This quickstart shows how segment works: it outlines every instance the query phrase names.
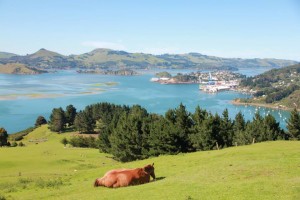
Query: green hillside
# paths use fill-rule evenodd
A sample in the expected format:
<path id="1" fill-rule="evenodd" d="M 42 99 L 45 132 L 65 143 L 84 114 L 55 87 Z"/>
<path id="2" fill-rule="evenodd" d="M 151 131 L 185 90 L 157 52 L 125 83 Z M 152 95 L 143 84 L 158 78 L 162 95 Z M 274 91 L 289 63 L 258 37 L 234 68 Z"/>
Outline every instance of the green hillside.
<path id="1" fill-rule="evenodd" d="M 68 57 L 42 48 L 36 52 L 32 54 L 29 54 L 25 56 L 15 56 L 8 58 L 4 59 L 0 59 L 0 62 L 5 63 L 21 63 L 31 67 L 36 67 L 40 69 L 44 69 L 48 70 L 55 69 L 53 70 L 60 69 L 64 69 L 73 68 L 80 64 L 79 63 Z"/>
<path id="2" fill-rule="evenodd" d="M 36 69 L 36 68 L 29 67 L 24 64 L 18 63 L 10 63 L 6 64 L 3 64 L 5 65 L 0 64 L 0 73 L 9 74 L 36 74 L 45 73 L 45 71 Z"/>
<path id="3" fill-rule="evenodd" d="M 45 49 L 41 49 L 35 53 L 24 56 L 11 56 L 0 58 L 0 63 L 8 63 L 17 62 L 44 69 L 58 69 L 81 68 L 97 68 L 114 70 L 123 69 L 142 69 L 161 68 L 190 69 L 234 69 L 241 68 L 264 67 L 278 68 L 298 63 L 296 61 L 275 59 L 260 59 L 256 58 L 252 59 L 228 58 L 224 58 L 213 56 L 209 56 L 197 53 L 179 54 L 170 54 L 156 55 L 140 53 L 132 53 L 108 49 L 99 48 L 87 53 L 76 55 L 65 56 Z"/>
<path id="4" fill-rule="evenodd" d="M 69 137 L 73 133 L 63 134 L 51 133 L 46 126 L 42 126 L 25 137 L 22 142 L 27 145 L 23 147 L 0 148 L 0 199 L 7 199 L 177 199 L 257 199 L 300 199 L 300 154 L 299 141 L 286 141 L 266 142 L 247 146 L 235 147 L 220 150 L 200 152 L 170 156 L 163 156 L 127 163 L 120 163 L 112 159 L 111 155 L 100 153 L 95 149 L 87 149 L 64 147 L 59 141 L 65 137 Z M 100 187 L 94 189 L 93 184 L 95 178 L 100 177 L 108 170 L 116 168 L 134 168 L 155 162 L 155 172 L 158 180 L 148 184 L 115 189 L 104 188 Z M 40 138 L 48 140 L 44 142 L 37 142 Z"/>
<path id="5" fill-rule="evenodd" d="M 274 69 L 253 77 L 249 77 L 241 81 L 241 89 L 248 90 L 248 91 L 252 90 L 254 94 L 254 97 L 250 99 L 243 99 L 239 101 L 249 103 L 259 103 L 281 108 L 293 108 L 295 107 L 300 108 L 300 64 L 290 66 L 279 69 Z"/>
<path id="6" fill-rule="evenodd" d="M 1 59 L 5 58 L 3 59 L 9 58 L 14 56 L 18 56 L 16 54 L 4 52 L 0 52 L 0 59 Z"/>

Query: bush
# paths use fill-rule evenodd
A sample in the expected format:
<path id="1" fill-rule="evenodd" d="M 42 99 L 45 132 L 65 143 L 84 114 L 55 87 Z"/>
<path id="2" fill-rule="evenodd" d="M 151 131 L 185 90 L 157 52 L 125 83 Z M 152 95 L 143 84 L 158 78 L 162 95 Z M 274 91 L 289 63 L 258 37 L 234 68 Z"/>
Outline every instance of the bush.
<path id="1" fill-rule="evenodd" d="M 64 137 L 61 141 L 61 142 L 65 147 L 67 143 L 68 145 L 69 141 L 65 138 Z"/>
<path id="2" fill-rule="evenodd" d="M 98 142 L 97 140 L 99 139 L 94 139 L 96 138 L 89 136 L 91 137 L 87 137 L 77 136 L 76 137 L 72 137 L 69 141 L 69 145 L 70 144 L 74 147 L 91 148 L 98 148 Z"/>
<path id="3" fill-rule="evenodd" d="M 18 145 L 16 141 L 14 141 L 13 143 L 12 141 L 11 147 L 17 147 Z"/>
<path id="4" fill-rule="evenodd" d="M 17 145 L 21 147 L 25 146 L 25 144 L 21 142 Z"/>

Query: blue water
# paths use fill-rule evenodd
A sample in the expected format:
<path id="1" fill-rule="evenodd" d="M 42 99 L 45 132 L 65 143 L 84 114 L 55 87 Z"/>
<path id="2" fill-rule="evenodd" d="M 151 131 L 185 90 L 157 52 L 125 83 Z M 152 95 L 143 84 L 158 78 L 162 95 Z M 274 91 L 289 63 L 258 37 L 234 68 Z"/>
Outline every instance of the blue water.
<path id="1" fill-rule="evenodd" d="M 189 111 L 193 112 L 197 104 L 213 113 L 217 112 L 221 114 L 225 108 L 228 108 L 230 116 L 232 118 L 240 111 L 243 113 L 246 119 L 252 119 L 257 109 L 263 115 L 269 112 L 279 121 L 284 128 L 285 120 L 290 114 L 286 111 L 281 111 L 263 108 L 257 108 L 249 106 L 235 106 L 229 102 L 235 98 L 242 98 L 248 95 L 230 91 L 213 94 L 209 94 L 198 91 L 198 84 L 176 85 L 163 85 L 149 81 L 153 75 L 151 71 L 143 74 L 144 75 L 127 77 L 123 76 L 109 76 L 86 74 L 78 74 L 74 71 L 63 71 L 58 73 L 27 76 L 17 75 L 0 75 L 0 107 L 0 127 L 4 127 L 9 133 L 13 133 L 34 125 L 36 118 L 40 115 L 48 118 L 53 108 L 58 107 L 64 108 L 70 104 L 74 105 L 78 110 L 82 109 L 87 105 L 94 103 L 107 101 L 113 103 L 130 105 L 139 104 L 146 108 L 149 112 L 153 112 L 162 114 L 171 108 L 175 108 L 181 103 L 185 104 Z M 256 70 L 242 70 L 240 71 L 248 76 L 263 72 Z M 114 82 L 110 84 L 106 83 Z"/>

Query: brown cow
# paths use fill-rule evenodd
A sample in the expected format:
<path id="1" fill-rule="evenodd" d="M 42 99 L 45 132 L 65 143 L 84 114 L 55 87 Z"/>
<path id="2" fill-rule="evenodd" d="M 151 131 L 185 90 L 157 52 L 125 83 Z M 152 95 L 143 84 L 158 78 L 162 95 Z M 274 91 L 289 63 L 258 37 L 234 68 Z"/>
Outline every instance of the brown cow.
<path id="1" fill-rule="evenodd" d="M 127 186 L 131 185 L 135 185 L 142 184 L 150 182 L 150 176 L 155 180 L 154 166 L 154 162 L 151 166 L 150 164 L 142 168 L 130 169 L 121 169 L 111 170 L 109 171 L 101 178 L 96 179 L 94 185 L 95 187 L 99 186 L 112 187 L 114 188 Z"/>

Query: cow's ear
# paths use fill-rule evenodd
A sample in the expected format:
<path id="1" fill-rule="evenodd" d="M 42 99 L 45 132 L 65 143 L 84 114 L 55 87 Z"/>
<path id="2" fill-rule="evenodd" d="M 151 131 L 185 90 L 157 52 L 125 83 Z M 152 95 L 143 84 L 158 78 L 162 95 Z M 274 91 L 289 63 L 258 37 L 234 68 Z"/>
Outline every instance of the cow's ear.
<path id="1" fill-rule="evenodd" d="M 151 165 L 154 166 L 154 163 Z"/>

